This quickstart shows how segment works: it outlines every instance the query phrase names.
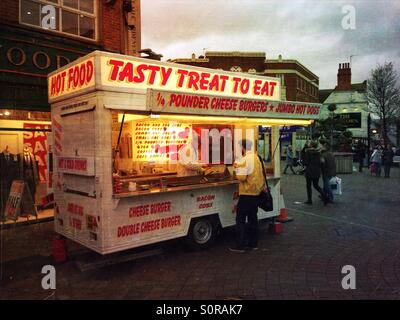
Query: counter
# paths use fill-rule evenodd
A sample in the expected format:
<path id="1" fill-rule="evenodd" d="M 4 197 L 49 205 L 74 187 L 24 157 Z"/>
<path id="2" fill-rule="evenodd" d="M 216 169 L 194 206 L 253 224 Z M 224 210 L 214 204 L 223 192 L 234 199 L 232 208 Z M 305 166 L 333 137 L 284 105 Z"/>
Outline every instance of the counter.
<path id="1" fill-rule="evenodd" d="M 182 186 L 172 187 L 168 187 L 163 189 L 159 188 L 152 188 L 148 190 L 135 191 L 129 192 L 118 193 L 113 195 L 116 199 L 139 196 L 148 195 L 158 193 L 167 193 L 181 191 L 192 190 L 212 187 L 239 184 L 239 180 L 233 179 L 231 180 L 227 180 L 215 182 L 206 182 Z M 279 177 L 267 177 L 267 181 L 274 184 L 281 179 Z"/>

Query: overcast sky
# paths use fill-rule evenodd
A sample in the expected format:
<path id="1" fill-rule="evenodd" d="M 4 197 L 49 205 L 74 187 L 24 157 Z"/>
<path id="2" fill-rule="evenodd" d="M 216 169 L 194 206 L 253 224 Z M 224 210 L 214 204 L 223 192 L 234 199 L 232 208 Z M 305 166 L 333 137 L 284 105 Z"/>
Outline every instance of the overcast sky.
<path id="1" fill-rule="evenodd" d="M 326 0 L 228 0 L 142 0 L 142 48 L 151 48 L 155 52 L 163 54 L 163 60 L 174 58 L 190 58 L 192 53 L 199 55 L 205 51 L 258 51 L 266 53 L 267 58 L 276 58 L 280 54 L 286 59 L 296 59 L 320 77 L 320 89 L 335 87 L 338 63 L 349 62 L 352 54 L 352 83 L 361 82 L 368 78 L 370 70 L 378 64 L 387 61 L 393 61 L 400 76 L 400 0 L 372 0 L 348 1 Z M 348 12 L 342 13 L 344 5 L 352 5 L 355 9 L 355 30 L 345 30 L 342 26 L 343 18 L 347 22 Z"/>

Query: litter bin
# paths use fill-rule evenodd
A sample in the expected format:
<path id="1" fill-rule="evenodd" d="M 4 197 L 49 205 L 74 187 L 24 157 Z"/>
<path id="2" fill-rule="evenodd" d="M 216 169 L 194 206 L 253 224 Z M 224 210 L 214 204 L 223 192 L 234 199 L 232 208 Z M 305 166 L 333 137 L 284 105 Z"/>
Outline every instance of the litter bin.
<path id="1" fill-rule="evenodd" d="M 334 153 L 336 165 L 336 172 L 341 174 L 352 173 L 353 171 L 353 153 L 335 152 L 337 153 Z"/>

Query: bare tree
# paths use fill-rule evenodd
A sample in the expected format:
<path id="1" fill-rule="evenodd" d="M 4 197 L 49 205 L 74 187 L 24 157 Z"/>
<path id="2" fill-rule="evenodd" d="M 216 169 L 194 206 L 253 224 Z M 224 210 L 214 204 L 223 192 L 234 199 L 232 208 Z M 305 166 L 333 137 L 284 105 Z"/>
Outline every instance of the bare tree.
<path id="1" fill-rule="evenodd" d="M 394 70 L 392 62 L 385 62 L 384 65 L 378 65 L 375 69 L 371 70 L 371 75 L 367 87 L 367 95 L 366 93 L 370 111 L 375 114 L 380 118 L 382 127 L 382 137 L 386 144 L 388 141 L 388 127 L 392 124 L 394 124 L 396 120 L 400 115 L 400 89 L 397 85 L 397 75 L 395 70 Z"/>

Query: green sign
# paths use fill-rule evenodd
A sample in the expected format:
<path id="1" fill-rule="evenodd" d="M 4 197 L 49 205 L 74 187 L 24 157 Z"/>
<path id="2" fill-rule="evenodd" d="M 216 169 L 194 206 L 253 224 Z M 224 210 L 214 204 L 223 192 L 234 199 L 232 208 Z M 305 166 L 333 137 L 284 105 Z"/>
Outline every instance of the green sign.
<path id="1" fill-rule="evenodd" d="M 0 26 L 0 104 L 1 108 L 11 108 L 44 111 L 50 110 L 47 100 L 47 74 L 76 59 L 94 50 L 98 49 L 98 47 L 90 45 L 73 40 L 69 40 L 48 34 L 20 29 L 7 26 Z"/>

